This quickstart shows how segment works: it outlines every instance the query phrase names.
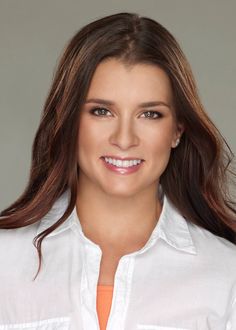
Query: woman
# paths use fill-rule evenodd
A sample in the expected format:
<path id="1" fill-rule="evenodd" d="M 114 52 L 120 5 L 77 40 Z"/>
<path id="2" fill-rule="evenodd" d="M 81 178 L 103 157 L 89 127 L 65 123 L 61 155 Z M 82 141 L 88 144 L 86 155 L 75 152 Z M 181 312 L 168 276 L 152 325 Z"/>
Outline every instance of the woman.
<path id="1" fill-rule="evenodd" d="M 0 329 L 100 329 L 118 330 L 147 329 L 236 330 L 236 215 L 235 205 L 230 198 L 227 181 L 232 155 L 223 138 L 203 109 L 189 64 L 173 36 L 160 24 L 149 18 L 130 13 L 119 13 L 99 19 L 83 27 L 70 41 L 59 63 L 34 142 L 31 171 L 28 185 L 20 198 L 1 213 L 0 252 L 1 275 L 0 310 Z"/>

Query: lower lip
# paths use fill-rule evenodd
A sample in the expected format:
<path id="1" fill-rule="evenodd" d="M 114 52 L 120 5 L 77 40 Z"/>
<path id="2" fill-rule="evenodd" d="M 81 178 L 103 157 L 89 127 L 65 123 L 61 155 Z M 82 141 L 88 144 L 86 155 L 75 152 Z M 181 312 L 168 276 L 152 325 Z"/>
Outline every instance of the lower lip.
<path id="1" fill-rule="evenodd" d="M 104 158 L 102 158 L 103 161 L 106 168 L 114 172 L 121 174 L 130 174 L 135 172 L 139 170 L 142 165 L 144 161 L 141 161 L 141 163 L 130 167 L 118 167 L 112 164 L 106 162 Z"/>

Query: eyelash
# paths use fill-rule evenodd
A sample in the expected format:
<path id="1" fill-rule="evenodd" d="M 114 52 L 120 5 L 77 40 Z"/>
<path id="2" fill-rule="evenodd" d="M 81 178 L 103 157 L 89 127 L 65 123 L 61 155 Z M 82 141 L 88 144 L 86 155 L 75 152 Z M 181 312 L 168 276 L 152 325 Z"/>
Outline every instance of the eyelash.
<path id="1" fill-rule="evenodd" d="M 94 107 L 96 108 L 92 108 L 89 112 L 93 115 L 99 117 L 103 117 L 107 116 L 103 114 L 104 115 L 99 115 L 95 114 L 95 111 L 104 110 L 108 112 L 110 111 L 108 110 L 103 107 Z M 159 116 L 154 118 L 150 117 L 146 117 L 147 119 L 151 119 L 155 120 L 159 118 L 162 118 L 163 116 L 160 112 L 154 111 L 148 110 L 150 111 L 143 112 L 146 113 L 150 113 L 158 115 Z"/>

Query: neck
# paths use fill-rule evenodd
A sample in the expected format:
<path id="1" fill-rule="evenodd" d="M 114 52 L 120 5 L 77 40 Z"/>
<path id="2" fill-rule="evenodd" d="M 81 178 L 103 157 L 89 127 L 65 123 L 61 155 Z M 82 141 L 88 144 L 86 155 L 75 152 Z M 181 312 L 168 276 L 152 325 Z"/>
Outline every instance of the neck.
<path id="1" fill-rule="evenodd" d="M 150 236 L 158 220 L 161 210 L 161 204 L 157 196 L 157 190 L 156 186 L 148 189 L 135 195 L 123 197 L 105 194 L 104 192 L 88 185 L 83 185 L 83 188 L 78 184 L 78 192 L 76 206 L 77 213 L 85 236 L 100 246 L 110 246 L 120 248 L 118 247 L 125 246 L 127 250 L 128 243 L 131 246 L 143 246 Z"/>

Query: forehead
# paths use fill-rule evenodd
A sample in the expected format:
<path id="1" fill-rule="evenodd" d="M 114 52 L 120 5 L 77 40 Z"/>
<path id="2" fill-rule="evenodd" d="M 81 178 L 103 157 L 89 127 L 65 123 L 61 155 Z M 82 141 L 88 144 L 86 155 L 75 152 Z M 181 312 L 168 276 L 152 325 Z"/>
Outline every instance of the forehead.
<path id="1" fill-rule="evenodd" d="M 139 63 L 133 65 L 129 65 L 115 58 L 111 58 L 101 62 L 97 67 L 93 75 L 89 88 L 87 98 L 96 97 L 113 99 L 120 98 L 125 98 L 127 101 L 136 99 L 139 103 L 146 101 L 156 100 L 160 98 L 160 101 L 172 102 L 172 90 L 170 80 L 165 71 L 158 66 L 153 64 Z"/>

